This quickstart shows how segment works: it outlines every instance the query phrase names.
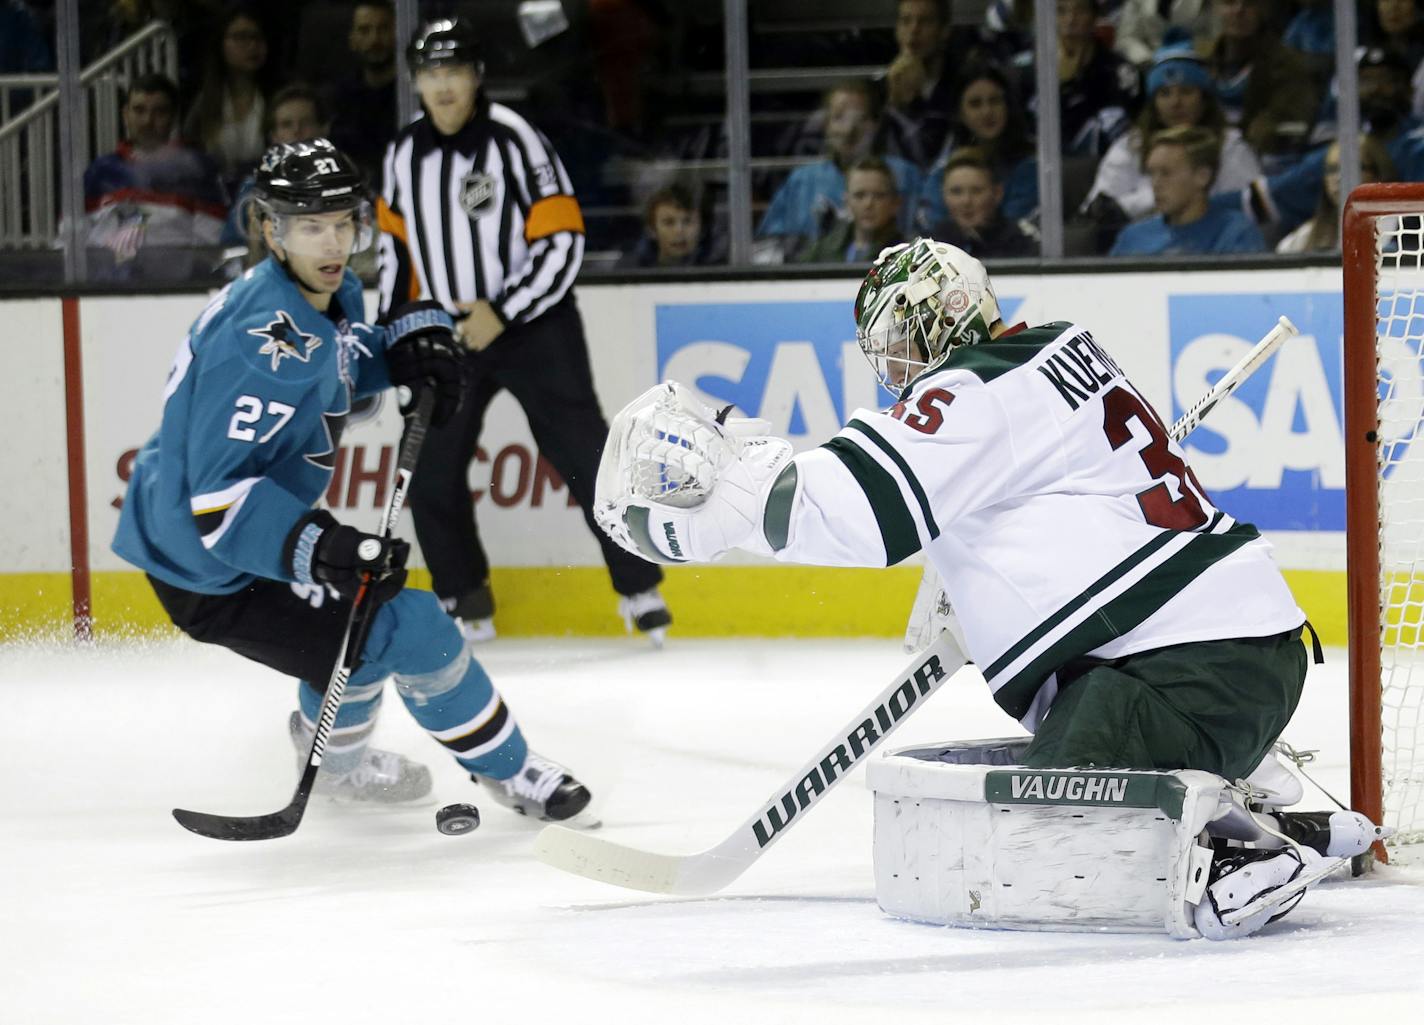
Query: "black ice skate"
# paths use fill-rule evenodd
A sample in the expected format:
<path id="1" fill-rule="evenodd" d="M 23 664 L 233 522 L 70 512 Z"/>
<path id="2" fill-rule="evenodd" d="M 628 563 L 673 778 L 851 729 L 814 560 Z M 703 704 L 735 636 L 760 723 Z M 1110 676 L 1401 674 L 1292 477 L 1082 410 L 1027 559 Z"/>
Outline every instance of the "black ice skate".
<path id="1" fill-rule="evenodd" d="M 631 595 L 623 596 L 619 602 L 619 613 L 624 619 L 627 630 L 631 633 L 634 629 L 648 636 L 656 647 L 662 646 L 672 619 L 670 612 L 657 587 Z"/>
<path id="2" fill-rule="evenodd" d="M 471 644 L 479 644 L 491 641 L 497 636 L 493 621 L 494 603 L 491 589 L 487 582 L 458 599 L 444 599 L 441 603 L 454 620 L 463 637 Z"/>
<path id="3" fill-rule="evenodd" d="M 529 751 L 521 769 L 507 780 L 497 780 L 472 774 L 471 778 L 487 790 L 493 799 L 520 814 L 546 821 L 564 821 L 577 815 L 587 807 L 591 798 L 589 790 L 560 765 Z"/>
<path id="4" fill-rule="evenodd" d="M 1375 825 L 1359 812 L 1343 811 L 1291 812 L 1277 811 L 1273 813 L 1282 833 L 1291 840 L 1327 857 L 1354 857 L 1367 852 L 1374 843 L 1387 837 L 1391 831 Z"/>

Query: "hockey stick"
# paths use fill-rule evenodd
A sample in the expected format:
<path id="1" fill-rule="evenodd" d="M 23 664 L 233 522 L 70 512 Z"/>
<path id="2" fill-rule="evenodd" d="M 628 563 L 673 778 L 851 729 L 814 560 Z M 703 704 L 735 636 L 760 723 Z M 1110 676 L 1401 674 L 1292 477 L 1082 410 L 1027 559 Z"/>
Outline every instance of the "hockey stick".
<path id="1" fill-rule="evenodd" d="M 1298 334 L 1298 329 L 1286 316 L 1279 316 L 1277 325 L 1261 339 L 1204 394 L 1172 424 L 1169 434 L 1173 441 L 1180 443 L 1199 425 L 1220 401 L 1231 394 L 1258 369 L 1290 338 Z M 921 642 L 933 619 L 935 606 L 942 588 L 934 567 L 926 562 L 907 625 L 906 648 Z"/>
<path id="2" fill-rule="evenodd" d="M 1173 440 L 1180 442 L 1193 431 L 1218 403 L 1232 393 L 1279 349 L 1284 342 L 1299 333 L 1298 328 L 1286 316 L 1280 316 L 1277 325 L 1219 379 L 1213 387 L 1175 421 L 1169 431 Z"/>
<path id="3" fill-rule="evenodd" d="M 249 817 L 217 815 L 174 808 L 174 818 L 188 830 L 210 838 L 239 841 L 272 839 L 292 834 L 301 823 L 348 680 L 360 664 L 360 656 L 378 607 L 366 600 L 372 580 L 368 574 L 352 603 L 336 663 L 321 704 L 311 748 L 292 799 L 286 807 L 274 813 Z M 381 537 L 390 538 L 402 510 L 425 437 L 435 400 L 434 389 L 424 388 L 419 395 L 415 409 L 407 415 L 397 460 L 396 480 L 378 529 Z"/>
<path id="4" fill-rule="evenodd" d="M 627 888 L 668 894 L 703 895 L 717 891 L 735 880 L 794 824 L 797 814 L 805 815 L 947 679 L 966 664 L 966 657 L 947 631 L 903 669 L 892 682 L 768 799 L 759 811 L 721 842 L 701 852 L 687 855 L 664 855 L 621 845 L 597 836 L 555 825 L 546 827 L 537 838 L 535 853 L 542 862 L 569 872 Z"/>

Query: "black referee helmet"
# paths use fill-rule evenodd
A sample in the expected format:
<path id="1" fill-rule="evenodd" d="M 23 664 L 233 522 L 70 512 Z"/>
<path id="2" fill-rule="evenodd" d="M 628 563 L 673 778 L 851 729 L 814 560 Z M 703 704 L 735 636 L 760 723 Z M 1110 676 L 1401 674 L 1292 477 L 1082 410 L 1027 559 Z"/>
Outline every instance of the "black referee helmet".
<path id="1" fill-rule="evenodd" d="M 483 75 L 484 66 L 482 49 L 472 27 L 458 18 L 430 21 L 418 30 L 407 48 L 406 55 L 409 70 L 413 74 L 424 68 L 432 67 L 444 63 L 474 65 L 477 74 Z"/>

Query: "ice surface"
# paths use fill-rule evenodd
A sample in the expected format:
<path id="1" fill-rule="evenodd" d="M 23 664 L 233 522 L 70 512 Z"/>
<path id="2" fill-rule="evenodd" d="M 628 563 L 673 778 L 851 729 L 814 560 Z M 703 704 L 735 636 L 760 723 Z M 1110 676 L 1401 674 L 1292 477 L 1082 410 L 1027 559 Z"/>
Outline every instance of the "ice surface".
<path id="1" fill-rule="evenodd" d="M 697 900 L 651 897 L 560 874 L 529 857 L 536 829 L 482 797 L 388 694 L 377 742 L 426 759 L 436 773 L 436 796 L 421 808 L 354 810 L 316 799 L 294 837 L 258 844 L 229 844 L 186 834 L 168 815 L 172 806 L 245 814 L 273 811 L 289 799 L 296 772 L 284 725 L 295 686 L 222 650 L 179 643 L 0 648 L 0 830 L 0 1021 L 11 1025 L 284 1023 L 789 1022 L 1145 1022 L 1231 1020 L 1341 1023 L 1388 1011 L 1409 1022 L 1424 1016 L 1424 870 L 1391 870 L 1321 886 L 1270 932 L 1238 943 L 1180 942 L 1163 936 L 970 932 L 890 920 L 875 907 L 871 869 L 871 801 L 859 772 L 721 896 Z M 901 667 L 905 659 L 893 641 L 673 641 L 660 653 L 632 641 L 498 641 L 479 652 L 537 749 L 572 766 L 593 788 L 610 837 L 674 853 L 703 849 L 735 827 Z M 1348 789 L 1343 651 L 1314 673 L 1287 740 L 1322 751 L 1316 775 L 1343 796 Z M 959 677 L 904 726 L 889 746 L 1015 732 L 978 684 Z M 455 800 L 481 804 L 484 826 L 463 838 L 435 831 L 434 808 Z"/>

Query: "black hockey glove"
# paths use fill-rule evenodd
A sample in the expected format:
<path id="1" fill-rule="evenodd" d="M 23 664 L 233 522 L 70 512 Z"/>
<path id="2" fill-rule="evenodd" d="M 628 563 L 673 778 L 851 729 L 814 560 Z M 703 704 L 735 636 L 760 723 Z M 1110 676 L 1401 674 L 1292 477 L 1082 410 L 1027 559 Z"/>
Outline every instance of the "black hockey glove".
<path id="1" fill-rule="evenodd" d="M 403 414 L 415 405 L 423 388 L 433 388 L 436 398 L 432 419 L 433 426 L 441 426 L 448 422 L 459 407 L 463 392 L 464 374 L 463 349 L 456 339 L 452 318 L 439 303 L 427 300 L 407 303 L 395 310 L 386 324 L 388 335 L 386 357 L 389 376 L 393 385 L 408 387 L 411 399 L 401 407 Z"/>
<path id="2" fill-rule="evenodd" d="M 398 539 L 387 539 L 339 523 L 327 510 L 315 510 L 300 521 L 287 537 L 284 550 L 287 562 L 294 578 L 301 583 L 316 583 L 328 585 L 344 598 L 351 599 L 358 593 L 365 573 L 372 573 L 372 589 L 367 600 L 382 603 L 391 599 L 404 587 L 407 575 L 405 566 L 411 548 L 408 543 Z"/>

